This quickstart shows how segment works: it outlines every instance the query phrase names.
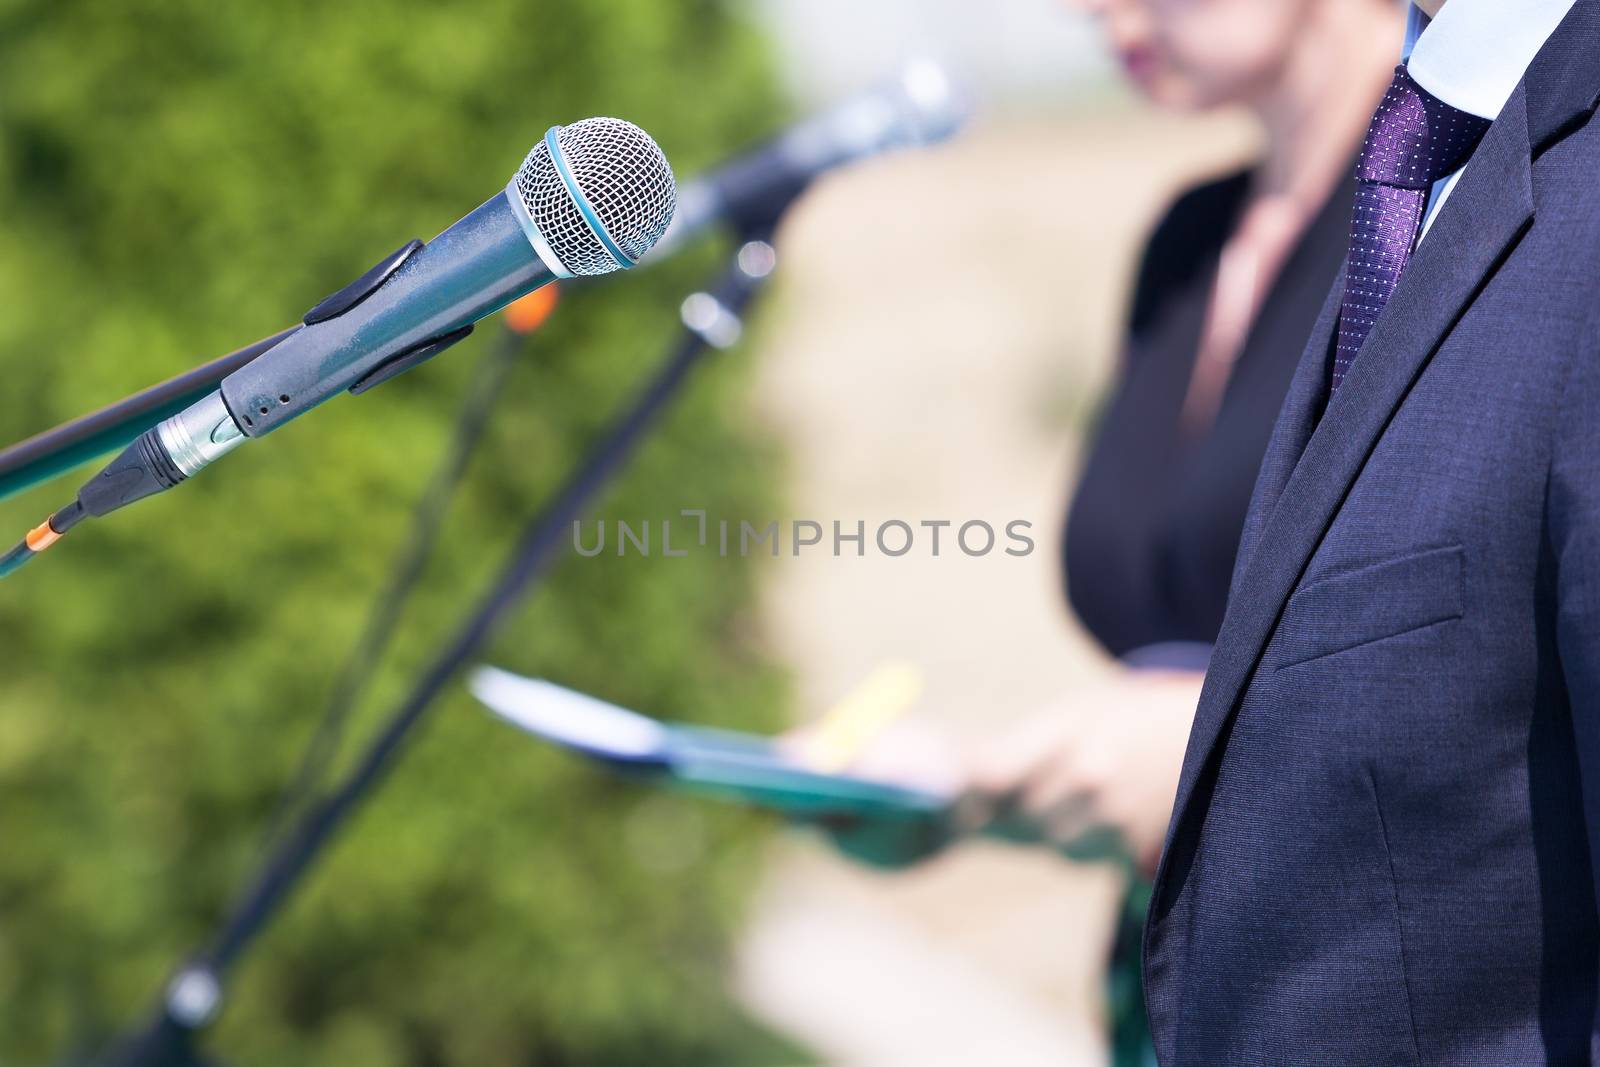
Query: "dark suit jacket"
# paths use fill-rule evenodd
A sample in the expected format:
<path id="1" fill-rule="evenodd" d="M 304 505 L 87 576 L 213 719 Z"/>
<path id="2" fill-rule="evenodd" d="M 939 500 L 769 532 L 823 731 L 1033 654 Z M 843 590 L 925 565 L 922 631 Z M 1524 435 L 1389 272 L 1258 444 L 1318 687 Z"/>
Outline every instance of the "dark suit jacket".
<path id="1" fill-rule="evenodd" d="M 1325 414 L 1327 364 L 1341 285 L 1335 286 L 1286 399 L 1253 498 L 1226 616 L 1201 697 L 1148 920 L 1145 951 L 1147 1001 L 1163 1065 L 1575 1064 L 1594 1059 L 1600 936 L 1593 869 L 1600 830 L 1600 120 L 1600 0 L 1579 0 L 1478 148 Z"/>

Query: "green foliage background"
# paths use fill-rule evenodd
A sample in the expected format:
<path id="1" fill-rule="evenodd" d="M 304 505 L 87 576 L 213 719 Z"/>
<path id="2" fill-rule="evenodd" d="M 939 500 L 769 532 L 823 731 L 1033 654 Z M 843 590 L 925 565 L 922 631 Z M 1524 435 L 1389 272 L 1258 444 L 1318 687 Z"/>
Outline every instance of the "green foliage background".
<path id="1" fill-rule="evenodd" d="M 431 236 L 501 187 L 548 124 L 604 113 L 631 118 L 655 134 L 682 177 L 768 130 L 780 117 L 760 38 L 723 3 L 704 0 L 278 2 L 0 0 L 0 439 L 12 441 L 276 329 L 412 235 Z M 259 852 L 262 828 L 386 568 L 490 330 L 441 360 L 358 401 L 341 399 L 177 492 L 91 526 L 0 589 L 0 1061 L 41 1064 L 141 1017 L 178 955 L 204 938 Z M 726 940 L 759 858 L 759 829 L 739 816 L 621 786 L 511 733 L 458 693 L 444 704 L 299 898 L 245 961 L 211 1047 L 240 1065 L 759 1063 L 776 1056 L 728 1004 L 721 983 Z M 512 377 L 492 433 L 451 516 L 450 534 L 360 727 L 387 710 L 537 503 L 660 352 L 679 298 L 715 257 L 711 250 L 568 298 Z M 751 573 L 739 562 L 694 554 L 685 559 L 570 559 L 502 634 L 492 658 L 672 716 L 757 728 L 773 725 L 783 688 L 750 634 Z M 706 369 L 601 509 L 611 518 L 658 519 L 695 505 L 726 515 L 769 515 L 773 455 L 738 417 L 744 359 L 737 352 Z M 21 532 L 68 496 L 65 481 L 0 505 L 0 527 Z"/>

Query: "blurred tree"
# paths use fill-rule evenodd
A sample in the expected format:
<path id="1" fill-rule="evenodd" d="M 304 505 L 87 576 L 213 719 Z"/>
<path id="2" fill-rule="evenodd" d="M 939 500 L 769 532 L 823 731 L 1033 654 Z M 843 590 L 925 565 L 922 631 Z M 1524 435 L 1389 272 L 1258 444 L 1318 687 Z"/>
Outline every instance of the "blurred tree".
<path id="1" fill-rule="evenodd" d="M 634 0 L 220 4 L 195 0 L 0 0 L 0 439 L 14 440 L 275 329 L 413 234 L 432 235 L 500 188 L 547 125 L 595 114 L 621 114 L 653 132 L 683 176 L 780 120 L 760 37 L 722 2 Z M 258 854 L 264 820 L 312 728 L 337 665 L 404 534 L 407 512 L 443 442 L 482 339 L 358 401 L 340 400 L 176 493 L 93 527 L 0 590 L 0 1061 L 38 1063 L 110 1035 L 143 1013 L 179 953 L 205 935 Z M 509 731 L 459 694 L 444 704 L 284 917 L 245 960 L 212 1047 L 241 1065 L 762 1063 L 761 1039 L 728 1003 L 721 982 L 728 935 L 759 858 L 758 828 L 736 813 L 672 801 L 604 778 Z M 357 727 L 369 728 L 393 702 L 508 545 L 513 532 L 657 357 L 684 289 L 712 260 L 711 250 L 568 299 L 511 380 L 495 427 L 451 515 L 450 534 Z M 757 728 L 774 725 L 783 686 L 749 634 L 750 565 L 704 553 L 681 559 L 569 558 L 502 636 L 493 658 L 668 715 Z M 727 516 L 766 515 L 774 456 L 738 417 L 744 372 L 737 357 L 709 366 L 601 509 L 606 516 L 659 519 L 696 505 Z M 70 492 L 70 480 L 0 505 L 3 529 L 23 529 Z"/>

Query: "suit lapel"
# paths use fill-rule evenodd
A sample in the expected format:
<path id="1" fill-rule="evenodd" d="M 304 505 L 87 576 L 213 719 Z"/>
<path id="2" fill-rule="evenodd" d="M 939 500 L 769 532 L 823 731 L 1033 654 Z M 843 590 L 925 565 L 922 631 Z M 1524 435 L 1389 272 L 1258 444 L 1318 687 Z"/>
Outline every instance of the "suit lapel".
<path id="1" fill-rule="evenodd" d="M 1337 327 L 1345 274 L 1341 268 L 1319 315 L 1287 393 L 1263 458 L 1241 538 L 1234 577 L 1236 587 L 1258 540 L 1315 428 L 1327 394 L 1327 360 Z M 1230 599 L 1238 593 L 1236 588 L 1230 592 Z"/>
<path id="2" fill-rule="evenodd" d="M 1519 88 L 1487 134 L 1407 268 L 1390 301 L 1321 420 L 1310 430 L 1321 388 L 1312 384 L 1324 372 L 1315 355 L 1326 352 L 1326 339 L 1304 359 L 1294 382 L 1294 410 L 1286 412 L 1273 441 L 1285 447 L 1270 459 L 1273 471 L 1263 473 L 1263 493 L 1268 479 L 1282 479 L 1282 489 L 1264 502 L 1260 531 L 1238 578 L 1202 693 L 1177 794 L 1169 846 L 1177 843 L 1196 783 L 1210 763 L 1217 740 L 1236 707 L 1287 600 L 1379 437 L 1438 345 L 1527 226 L 1533 215 L 1530 145 L 1524 92 Z M 1296 464 L 1292 439 L 1301 433 L 1309 437 Z"/>
<path id="3" fill-rule="evenodd" d="M 1317 320 L 1268 445 L 1244 527 L 1230 599 L 1235 595 L 1249 558 L 1310 439 L 1326 404 L 1329 350 L 1336 332 L 1345 277 L 1342 269 Z M 1590 58 L 1600 34 L 1600 0 L 1579 0 L 1526 73 L 1526 90 L 1522 96 L 1531 159 L 1590 116 L 1600 104 L 1600 64 Z"/>
<path id="4" fill-rule="evenodd" d="M 1595 0 L 1578 0 L 1527 72 L 1525 78 L 1529 135 L 1534 157 L 1575 127 L 1587 121 L 1600 102 L 1600 58 L 1596 54 L 1596 42 L 1600 40 L 1600 3 Z"/>

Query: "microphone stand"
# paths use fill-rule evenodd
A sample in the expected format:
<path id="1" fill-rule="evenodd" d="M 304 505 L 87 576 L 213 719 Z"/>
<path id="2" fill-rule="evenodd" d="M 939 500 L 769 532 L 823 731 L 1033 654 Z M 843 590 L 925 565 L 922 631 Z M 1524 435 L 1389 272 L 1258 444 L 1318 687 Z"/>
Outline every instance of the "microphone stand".
<path id="1" fill-rule="evenodd" d="M 509 610 L 533 589 L 570 527 L 633 451 L 706 353 L 733 346 L 742 332 L 742 315 L 775 266 L 775 254 L 768 240 L 782 209 L 741 225 L 735 253 L 711 288 L 691 295 L 682 304 L 682 327 L 670 353 L 631 402 L 610 424 L 600 441 L 526 526 L 499 574 L 342 782 L 304 814 L 278 841 L 209 944 L 175 972 L 145 1027 L 100 1062 L 104 1067 L 208 1067 L 195 1047 L 199 1032 L 217 1016 L 223 1006 L 226 979 L 244 951 L 276 915 L 350 815 L 390 768 L 405 742 L 438 697 L 485 644 Z"/>

